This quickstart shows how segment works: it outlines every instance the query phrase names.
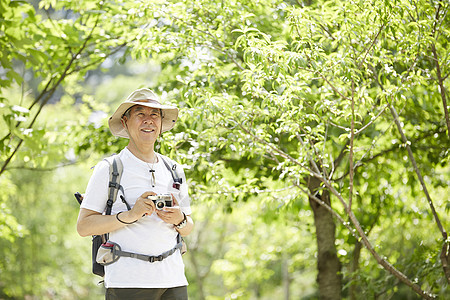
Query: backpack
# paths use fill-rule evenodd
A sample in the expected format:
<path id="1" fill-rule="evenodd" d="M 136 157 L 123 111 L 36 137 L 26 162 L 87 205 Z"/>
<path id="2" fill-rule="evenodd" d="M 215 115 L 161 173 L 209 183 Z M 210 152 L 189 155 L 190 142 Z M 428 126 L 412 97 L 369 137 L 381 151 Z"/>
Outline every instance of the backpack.
<path id="1" fill-rule="evenodd" d="M 116 200 L 119 189 L 124 193 L 123 187 L 120 184 L 121 177 L 123 172 L 123 165 L 118 155 L 114 155 L 105 159 L 109 164 L 109 173 L 108 198 L 106 205 L 105 214 L 110 216 L 113 204 Z M 92 272 L 97 275 L 103 277 L 105 274 L 104 265 L 99 264 L 96 260 L 98 251 L 102 244 L 105 244 L 108 240 L 108 234 L 103 234 L 101 235 L 96 235 L 92 236 Z M 167 162 L 162 156 L 160 156 L 166 167 L 171 173 L 174 182 L 173 187 L 179 190 L 182 183 L 182 179 L 178 174 L 176 170 L 176 164 L 172 164 L 172 161 Z M 83 197 L 78 191 L 75 196 L 80 205 L 82 204 Z M 121 197 L 126 206 L 129 211 L 131 209 L 129 205 L 125 200 L 125 198 Z M 177 240 L 182 238 L 178 236 Z"/>

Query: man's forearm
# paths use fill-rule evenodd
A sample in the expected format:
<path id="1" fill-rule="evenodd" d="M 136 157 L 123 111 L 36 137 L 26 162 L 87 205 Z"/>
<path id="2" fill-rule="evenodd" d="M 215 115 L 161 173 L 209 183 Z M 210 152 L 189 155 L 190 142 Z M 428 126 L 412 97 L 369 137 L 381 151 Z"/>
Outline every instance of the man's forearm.
<path id="1" fill-rule="evenodd" d="M 81 209 L 77 223 L 77 230 L 80 235 L 84 237 L 91 235 L 99 235 L 111 232 L 127 226 L 126 222 L 127 223 L 131 223 L 136 220 L 132 220 L 129 218 L 134 218 L 127 211 L 120 214 L 119 218 L 115 215 L 103 215 L 97 212 L 92 211 L 87 209 Z"/>

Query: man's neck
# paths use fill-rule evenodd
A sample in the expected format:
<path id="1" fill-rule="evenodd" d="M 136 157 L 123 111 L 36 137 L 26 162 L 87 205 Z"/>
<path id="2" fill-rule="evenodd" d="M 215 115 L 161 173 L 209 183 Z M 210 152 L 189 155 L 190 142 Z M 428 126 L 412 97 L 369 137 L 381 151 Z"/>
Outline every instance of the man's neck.
<path id="1" fill-rule="evenodd" d="M 139 149 L 134 145 L 130 142 L 127 147 L 130 152 L 135 156 L 140 159 L 148 163 L 153 163 L 157 162 L 157 157 L 153 147 L 147 147 L 143 149 Z"/>

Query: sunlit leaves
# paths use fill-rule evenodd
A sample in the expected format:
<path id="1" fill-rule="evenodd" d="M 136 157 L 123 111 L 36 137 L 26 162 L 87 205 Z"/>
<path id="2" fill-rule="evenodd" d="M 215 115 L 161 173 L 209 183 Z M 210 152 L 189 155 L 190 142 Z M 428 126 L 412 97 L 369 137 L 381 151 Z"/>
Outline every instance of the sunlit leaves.
<path id="1" fill-rule="evenodd" d="M 206 89 L 188 88 L 184 95 L 186 100 L 193 99 L 200 105 L 202 99 L 215 99 L 214 103 L 198 110 L 202 116 L 206 115 L 218 134 L 225 134 L 224 129 L 233 132 L 233 139 L 229 140 L 242 155 L 252 158 L 265 157 L 267 165 L 284 180 L 303 179 L 311 160 L 318 161 L 326 174 L 332 174 L 336 182 L 332 183 L 344 197 L 348 198 L 348 144 L 352 121 L 357 133 L 353 150 L 358 169 L 368 162 L 372 171 L 357 179 L 358 187 L 354 192 L 363 210 L 368 199 L 365 194 L 377 195 L 382 199 L 393 199 L 393 188 L 383 188 L 378 195 L 380 177 L 391 177 L 390 173 L 407 165 L 402 148 L 392 148 L 391 139 L 398 136 L 386 106 L 388 102 L 405 110 L 404 121 L 414 123 L 421 118 L 406 116 L 418 111 L 407 99 L 416 98 L 423 86 L 428 86 L 426 105 L 439 105 L 439 99 L 431 96 L 430 89 L 434 88 L 423 80 L 429 77 L 428 64 L 421 53 L 433 40 L 422 36 L 430 30 L 433 23 L 431 18 L 416 21 L 432 14 L 433 7 L 425 3 L 411 15 L 411 3 L 398 1 L 392 6 L 380 1 L 371 3 L 315 3 L 310 6 L 296 7 L 286 7 L 285 13 L 288 35 L 250 22 L 244 26 L 229 26 L 236 37 L 233 47 L 240 55 L 240 59 L 235 63 L 235 72 L 228 73 L 237 87 L 229 86 L 225 97 L 220 85 L 225 79 L 215 75 L 215 82 L 208 81 L 206 97 L 201 95 Z M 190 24 L 192 30 L 209 45 L 214 44 L 214 36 L 208 35 L 201 26 Z M 196 76 L 203 73 L 220 72 L 204 67 L 195 71 Z M 333 166 L 333 162 L 342 153 L 345 157 L 340 165 Z M 398 163 L 385 173 L 381 171 L 383 165 Z M 370 219 L 365 219 L 362 210 L 361 215 L 363 226 L 370 226 Z M 225 151 L 225 141 L 218 139 L 217 144 Z M 438 126 L 430 125 L 427 130 L 434 133 Z M 442 115 L 434 114 L 433 120 L 438 121 Z M 409 194 L 408 190 L 402 190 L 402 195 Z M 387 155 L 388 159 L 375 158 Z M 231 62 L 230 56 L 222 56 Z M 191 80 L 182 83 L 190 85 Z M 352 98 L 355 106 L 352 111 Z M 370 214 L 377 215 L 376 210 Z"/>
<path id="2" fill-rule="evenodd" d="M 17 236 L 23 236 L 23 232 L 24 232 L 23 228 L 11 214 L 11 211 L 6 209 L 6 207 L 5 203 L 1 203 L 0 206 L 0 238 L 4 240 L 6 240 L 10 242 L 14 242 Z"/>
<path id="3" fill-rule="evenodd" d="M 364 230 L 380 251 L 425 287 L 438 291 L 439 273 L 433 227 L 426 204 L 387 105 L 397 107 L 411 147 L 433 191 L 433 198 L 442 199 L 448 185 L 448 148 L 434 58 L 430 54 L 430 44 L 435 44 L 448 89 L 448 8 L 443 2 L 437 14 L 438 1 L 361 1 L 357 2 L 335 1 L 294 2 L 272 1 L 56 1 L 40 1 L 38 10 L 23 1 L 0 2 L 2 16 L 0 46 L 2 100 L 0 104 L 3 161 L 24 141 L 8 169 L 52 167 L 87 156 L 104 156 L 121 150 L 128 141 L 112 137 L 105 122 L 93 122 L 95 114 L 107 115 L 132 86 L 141 84 L 155 89 L 162 98 L 179 106 L 180 114 L 175 130 L 164 135 L 156 149 L 182 163 L 188 176 L 194 206 L 214 207 L 219 214 L 203 212 L 199 220 L 207 222 L 208 217 L 230 218 L 235 225 L 213 269 L 216 276 L 224 280 L 230 296 L 251 297 L 251 288 L 266 292 L 280 286 L 280 256 L 287 254 L 292 258 L 288 266 L 296 286 L 300 288 L 304 268 L 314 263 L 315 247 L 310 235 L 304 240 L 306 222 L 313 222 L 306 196 L 298 187 L 305 187 L 311 175 L 311 162 L 317 162 L 320 170 L 343 198 L 349 199 L 349 141 L 353 121 L 355 137 L 353 149 L 355 167 L 353 209 Z M 89 70 L 96 69 L 105 61 L 104 70 L 130 60 L 137 64 L 150 57 L 158 66 L 148 72 L 148 77 L 138 83 L 131 64 L 126 65 L 129 77 L 117 77 L 113 89 L 99 93 L 100 83 L 94 87 L 98 95 L 79 84 L 90 78 Z M 363 250 L 357 279 L 346 267 L 342 272 L 347 282 L 373 287 L 370 292 L 389 290 L 390 296 L 397 288 L 395 279 L 376 269 L 376 262 Z M 337 233 L 336 245 L 345 266 L 351 261 L 356 239 L 341 225 Z M 43 100 L 54 91 L 49 102 L 59 104 L 44 107 L 49 116 L 29 126 Z M 218 258 L 207 244 L 199 246 L 199 256 L 205 253 L 209 263 Z M 216 233 L 224 230 L 218 224 L 205 228 L 215 233 L 209 242 L 216 243 Z M 441 215 L 446 216 L 448 205 L 444 200 L 436 202 Z M 332 198 L 332 208 L 345 217 L 344 209 Z M 10 240 L 15 232 L 5 229 L 3 238 Z M 13 215 L 7 207 L 1 211 L 7 216 Z M 430 239 L 420 238 L 425 229 Z M 424 245 L 413 252 L 418 242 Z M 50 239 L 59 241 L 57 234 Z M 8 224 L 17 224 L 8 218 Z"/>

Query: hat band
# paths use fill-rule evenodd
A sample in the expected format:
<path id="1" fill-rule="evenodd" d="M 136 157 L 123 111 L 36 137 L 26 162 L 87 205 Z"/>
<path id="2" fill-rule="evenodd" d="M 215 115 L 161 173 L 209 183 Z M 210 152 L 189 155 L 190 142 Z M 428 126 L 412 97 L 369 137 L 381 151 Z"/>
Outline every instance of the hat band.
<path id="1" fill-rule="evenodd" d="M 131 102 L 144 103 L 153 103 L 161 105 L 159 101 L 151 99 L 144 99 L 140 100 L 134 100 Z"/>

